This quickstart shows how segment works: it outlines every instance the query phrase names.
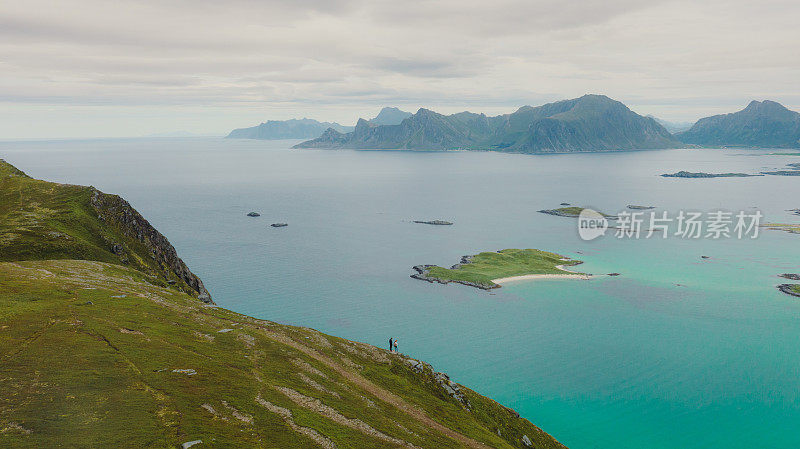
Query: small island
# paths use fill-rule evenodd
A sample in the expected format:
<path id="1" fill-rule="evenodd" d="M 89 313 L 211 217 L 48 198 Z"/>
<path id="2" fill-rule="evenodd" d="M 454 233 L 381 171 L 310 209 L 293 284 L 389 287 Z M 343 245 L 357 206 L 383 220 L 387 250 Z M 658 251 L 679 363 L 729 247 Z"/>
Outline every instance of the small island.
<path id="1" fill-rule="evenodd" d="M 785 273 L 783 274 L 779 274 L 778 276 L 786 279 L 800 281 L 800 274 L 794 273 Z"/>
<path id="2" fill-rule="evenodd" d="M 440 220 L 436 219 L 438 220 L 431 220 L 427 221 L 421 220 L 413 220 L 413 223 L 423 224 L 436 225 L 453 225 L 453 222 L 451 222 L 443 220 Z"/>
<path id="3" fill-rule="evenodd" d="M 260 217 L 260 213 L 253 211 L 246 214 L 249 217 Z"/>
<path id="4" fill-rule="evenodd" d="M 551 215 L 558 216 L 562 217 L 575 218 L 579 217 L 580 213 L 585 209 L 587 209 L 583 207 L 572 206 L 568 207 L 563 207 L 555 209 L 548 209 L 540 210 L 537 212 Z M 597 212 L 603 216 L 607 218 L 616 218 L 615 216 L 609 215 L 601 212 Z"/>
<path id="5" fill-rule="evenodd" d="M 760 226 L 770 230 L 778 230 L 787 232 L 795 234 L 800 234 L 800 223 L 765 223 Z"/>
<path id="6" fill-rule="evenodd" d="M 286 223 L 273 223 L 269 226 L 273 227 L 277 227 L 275 228 L 282 227 L 286 227 L 289 225 Z"/>
<path id="7" fill-rule="evenodd" d="M 633 210 L 648 210 L 655 209 L 655 206 L 651 206 L 633 205 L 628 205 L 627 208 Z"/>
<path id="8" fill-rule="evenodd" d="M 761 172 L 761 173 L 766 175 L 783 176 L 800 176 L 800 170 L 796 169 L 791 169 L 793 170 L 785 170 L 769 171 Z"/>
<path id="9" fill-rule="evenodd" d="M 732 173 L 713 173 L 697 172 L 679 171 L 679 172 L 668 174 L 662 174 L 661 177 L 688 178 L 709 178 L 732 177 L 743 177 L 764 176 L 760 174 Z"/>
<path id="10" fill-rule="evenodd" d="M 563 267 L 577 265 L 583 262 L 554 253 L 533 249 L 505 249 L 497 252 L 483 252 L 476 255 L 463 256 L 460 263 L 454 265 L 449 269 L 434 265 L 418 265 L 412 268 L 417 272 L 410 277 L 417 279 L 440 284 L 457 283 L 487 290 L 499 288 L 502 283 L 519 280 L 564 278 L 579 279 L 589 279 L 590 275 L 568 270 Z"/>
<path id="11" fill-rule="evenodd" d="M 766 175 L 789 176 L 800 176 L 800 163 L 790 163 L 786 165 L 789 169 L 781 170 L 760 172 Z"/>

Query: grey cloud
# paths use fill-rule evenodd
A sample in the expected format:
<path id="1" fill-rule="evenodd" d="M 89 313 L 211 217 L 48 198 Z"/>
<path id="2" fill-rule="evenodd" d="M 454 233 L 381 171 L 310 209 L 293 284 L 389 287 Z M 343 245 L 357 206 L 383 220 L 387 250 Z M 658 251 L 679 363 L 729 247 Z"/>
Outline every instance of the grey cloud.
<path id="1" fill-rule="evenodd" d="M 447 110 L 509 108 L 596 92 L 616 97 L 648 112 L 695 116 L 706 101 L 709 112 L 740 103 L 754 95 L 797 102 L 796 81 L 800 76 L 800 53 L 794 48 L 800 37 L 795 21 L 800 13 L 800 2 L 783 0 L 765 0 L 757 4 L 743 0 L 708 0 L 700 3 L 681 0 L 526 0 L 431 0 L 409 3 L 385 0 L 301 0 L 293 2 L 270 0 L 144 0 L 125 2 L 98 0 L 32 0 L 0 3 L 0 115 L 19 105 L 101 105 L 105 107 L 183 107 L 187 113 L 212 106 L 229 111 L 265 109 L 311 117 L 319 108 L 346 116 L 321 117 L 345 122 L 365 105 L 402 104 Z"/>

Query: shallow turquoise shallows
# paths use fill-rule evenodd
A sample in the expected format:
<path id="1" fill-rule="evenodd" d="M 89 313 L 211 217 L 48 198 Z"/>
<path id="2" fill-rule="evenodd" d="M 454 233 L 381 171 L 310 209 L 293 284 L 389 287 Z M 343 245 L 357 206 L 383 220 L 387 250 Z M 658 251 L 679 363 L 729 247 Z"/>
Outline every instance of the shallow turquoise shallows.
<path id="1" fill-rule="evenodd" d="M 427 152 L 288 150 L 292 142 L 235 141 L 207 138 L 20 142 L 0 142 L 0 155 L 34 177 L 93 186 L 124 196 L 168 237 L 222 306 L 261 318 L 313 327 L 335 335 L 383 346 L 389 337 L 396 337 L 401 351 L 430 362 L 459 381 L 515 409 L 573 449 L 799 448 L 800 440 L 800 299 L 778 293 L 779 273 L 800 272 L 800 235 L 768 230 L 755 240 L 619 240 L 609 236 L 588 243 L 579 239 L 574 220 L 535 212 L 565 202 L 613 213 L 629 204 L 652 205 L 668 211 L 760 208 L 771 222 L 800 221 L 786 210 L 800 208 L 800 178 L 772 176 L 744 178 L 690 179 L 661 178 L 658 174 L 678 171 L 751 172 L 780 168 L 799 157 L 771 155 L 769 150 L 675 150 L 622 153 L 533 156 L 484 152 Z M 592 273 L 622 272 L 622 276 L 579 280 L 542 280 L 513 283 L 491 293 L 463 286 L 430 284 L 410 279 L 411 266 L 424 263 L 452 265 L 464 254 L 504 248 L 540 248 L 586 260 L 581 270 Z M 414 220 L 453 220 L 454 226 L 432 226 L 410 223 Z M 261 218 L 245 217 L 248 211 L 261 212 Z M 289 223 L 285 228 L 268 227 L 275 222 Z"/>

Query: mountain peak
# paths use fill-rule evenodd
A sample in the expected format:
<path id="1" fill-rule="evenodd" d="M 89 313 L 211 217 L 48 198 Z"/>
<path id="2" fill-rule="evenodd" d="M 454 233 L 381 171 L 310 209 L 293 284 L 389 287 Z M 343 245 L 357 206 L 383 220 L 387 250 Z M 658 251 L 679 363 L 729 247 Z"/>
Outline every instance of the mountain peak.
<path id="1" fill-rule="evenodd" d="M 784 106 L 777 102 L 769 100 L 764 100 L 762 101 L 752 100 L 744 110 L 745 112 L 766 113 L 766 114 L 773 113 L 782 113 L 789 110 Z"/>
<path id="2" fill-rule="evenodd" d="M 371 119 L 370 122 L 377 125 L 398 125 L 405 119 L 413 115 L 409 112 L 403 111 L 395 107 L 384 107 L 375 118 Z"/>
<path id="3" fill-rule="evenodd" d="M 746 108 L 737 112 L 708 117 L 698 120 L 692 128 L 678 136 L 686 143 L 696 144 L 708 146 L 737 146 L 773 148 L 800 148 L 800 114 L 790 110 L 779 103 L 770 100 L 758 101 L 754 100 L 750 102 Z"/>

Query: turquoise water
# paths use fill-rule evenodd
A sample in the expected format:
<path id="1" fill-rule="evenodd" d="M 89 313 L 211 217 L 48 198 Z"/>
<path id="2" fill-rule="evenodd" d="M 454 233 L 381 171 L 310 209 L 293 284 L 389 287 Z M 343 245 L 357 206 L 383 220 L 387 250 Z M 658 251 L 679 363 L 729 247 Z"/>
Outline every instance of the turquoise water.
<path id="1" fill-rule="evenodd" d="M 800 236 L 770 230 L 754 240 L 579 240 L 573 220 L 536 213 L 565 201 L 615 213 L 629 204 L 651 204 L 670 211 L 760 208 L 771 222 L 800 221 L 785 210 L 800 207 L 800 180 L 788 177 L 668 179 L 656 175 L 673 171 L 751 172 L 780 167 L 799 158 L 742 150 L 674 150 L 633 153 L 533 156 L 475 152 L 323 151 L 286 149 L 294 142 L 257 142 L 214 139 L 135 139 L 78 141 L 0 142 L 0 156 L 37 178 L 92 185 L 124 196 L 168 237 L 222 306 L 262 318 L 314 327 L 325 332 L 382 346 L 389 336 L 398 337 L 400 350 L 433 363 L 458 381 L 517 410 L 571 448 L 800 448 L 800 300 L 778 293 L 776 273 L 800 272 Z M 585 259 L 584 272 L 624 274 L 585 281 L 555 280 L 513 283 L 491 294 L 461 286 L 434 285 L 409 279 L 410 266 L 422 263 L 453 264 L 464 254 L 510 247 L 534 247 Z M 455 226 L 439 227 L 411 224 L 410 219 L 454 220 Z M 269 222 L 288 221 L 288 228 L 272 229 Z M 252 209 L 263 215 L 255 220 L 243 215 Z"/>

